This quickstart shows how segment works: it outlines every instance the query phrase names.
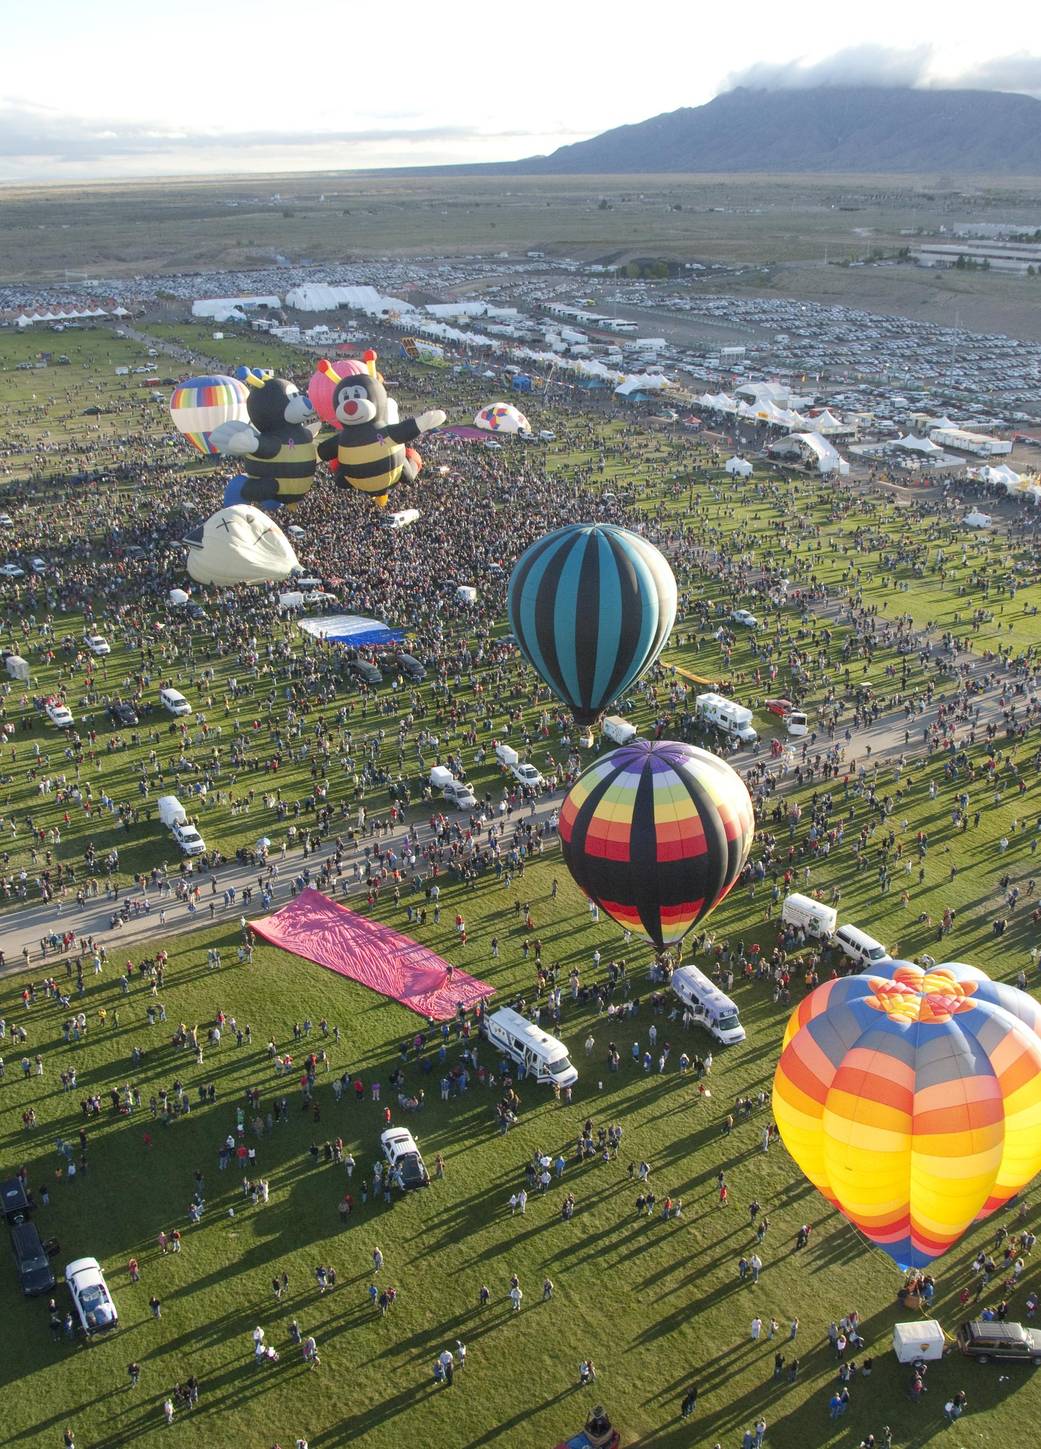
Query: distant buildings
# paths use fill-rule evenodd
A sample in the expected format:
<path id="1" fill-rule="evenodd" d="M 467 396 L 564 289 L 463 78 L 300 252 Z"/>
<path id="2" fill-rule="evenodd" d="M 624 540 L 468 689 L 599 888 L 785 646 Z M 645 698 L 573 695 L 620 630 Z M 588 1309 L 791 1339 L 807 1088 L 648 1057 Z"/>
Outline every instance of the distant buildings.
<path id="1" fill-rule="evenodd" d="M 920 266 L 947 268 L 969 265 L 993 270 L 1026 274 L 1029 270 L 1041 271 L 1041 243 L 1027 243 L 1004 241 L 988 241 L 967 239 L 959 242 L 933 240 L 922 242 L 910 249 L 910 255 Z"/>

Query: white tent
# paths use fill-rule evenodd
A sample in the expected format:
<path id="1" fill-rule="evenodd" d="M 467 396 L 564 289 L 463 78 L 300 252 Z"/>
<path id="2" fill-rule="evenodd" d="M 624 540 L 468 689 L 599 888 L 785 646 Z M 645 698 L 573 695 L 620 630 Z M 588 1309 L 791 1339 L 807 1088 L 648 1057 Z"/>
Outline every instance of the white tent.
<path id="1" fill-rule="evenodd" d="M 889 446 L 909 451 L 914 451 L 926 455 L 934 455 L 944 451 L 937 443 L 929 439 L 916 437 L 910 433 L 892 442 Z"/>
<path id="2" fill-rule="evenodd" d="M 969 475 L 980 481 L 988 484 L 1006 487 L 1013 487 L 1021 481 L 1021 476 L 1007 464 L 1001 464 L 996 466 L 985 465 L 977 469 L 969 470 Z"/>
<path id="3" fill-rule="evenodd" d="M 780 455 L 789 455 L 796 454 L 815 467 L 822 473 L 835 474 L 845 477 L 849 472 L 849 463 L 839 455 L 833 444 L 816 432 L 793 432 L 788 437 L 771 444 L 768 451 Z"/>
<path id="4" fill-rule="evenodd" d="M 736 455 L 726 461 L 725 465 L 725 469 L 730 475 L 737 476 L 746 477 L 751 475 L 753 471 L 753 466 L 748 460 Z"/>
<path id="5" fill-rule="evenodd" d="M 628 375 L 614 389 L 615 395 L 628 396 L 642 392 L 655 392 L 663 390 L 671 385 L 667 377 L 659 373 Z"/>
<path id="6" fill-rule="evenodd" d="M 19 680 L 23 682 L 30 682 L 30 670 L 28 662 L 22 657 L 16 654 L 9 654 L 5 660 L 7 673 L 10 678 Z"/>
<path id="7" fill-rule="evenodd" d="M 825 436 L 853 432 L 852 428 L 827 409 L 808 421 L 815 431 Z"/>
<path id="8" fill-rule="evenodd" d="M 974 509 L 962 519 L 963 526 L 975 529 L 981 529 L 990 527 L 992 521 L 991 516 L 977 509 Z"/>

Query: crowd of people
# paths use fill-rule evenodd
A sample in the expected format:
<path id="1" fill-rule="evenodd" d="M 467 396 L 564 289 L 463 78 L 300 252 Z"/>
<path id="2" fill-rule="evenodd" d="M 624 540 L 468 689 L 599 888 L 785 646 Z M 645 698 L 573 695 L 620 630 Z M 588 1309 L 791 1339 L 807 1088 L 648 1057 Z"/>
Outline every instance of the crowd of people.
<path id="1" fill-rule="evenodd" d="M 782 894 L 825 882 L 837 902 L 843 880 L 871 872 L 881 899 L 897 888 L 909 930 L 922 926 L 922 895 L 955 868 L 944 855 L 951 836 L 975 831 L 992 843 L 1001 933 L 1038 911 L 1031 862 L 1039 841 L 1041 678 L 1038 649 L 1015 640 L 1014 623 L 1037 608 L 1019 595 L 1038 580 L 1035 525 L 1012 521 L 1002 568 L 984 544 L 954 540 L 943 495 L 915 501 L 896 540 L 873 496 L 775 476 L 741 484 L 716 478 L 717 451 L 668 433 L 654 440 L 610 403 L 577 403 L 558 422 L 558 449 L 586 460 L 562 470 L 524 443 L 497 452 L 431 440 L 415 497 L 424 518 L 401 533 L 380 528 L 368 504 L 320 485 L 296 515 L 307 534 L 307 565 L 336 591 L 344 609 L 408 623 L 428 680 L 369 691 L 351 675 L 346 651 L 308 644 L 269 590 L 245 590 L 190 626 L 174 623 L 162 600 L 183 578 L 180 532 L 216 504 L 219 484 L 188 475 L 131 403 L 104 489 L 53 481 L 90 460 L 90 448 L 14 436 L 8 454 L 32 441 L 35 478 L 18 525 L 26 540 L 47 521 L 49 571 L 6 585 L 0 603 L 6 644 L 53 678 L 78 717 L 74 736 L 45 733 L 28 688 L 4 684 L 1 891 L 9 909 L 46 908 L 52 925 L 23 963 L 48 975 L 25 985 L 21 1018 L 0 1028 L 18 1049 L 25 1079 L 46 1078 L 33 1038 L 36 1007 L 56 1004 L 62 1017 L 63 1089 L 76 1093 L 75 1046 L 132 1014 L 143 1041 L 128 1076 L 81 1099 L 85 1122 L 108 1112 L 162 1128 L 195 1109 L 227 1111 L 208 1066 L 221 1047 L 252 1048 L 248 1022 L 170 1023 L 171 1083 L 146 1096 L 134 1076 L 151 1047 L 148 1031 L 167 1022 L 164 952 L 120 963 L 119 932 L 140 912 L 162 926 L 199 924 L 199 912 L 241 918 L 240 963 L 253 951 L 246 915 L 313 885 L 385 913 L 404 928 L 441 924 L 440 881 L 483 892 L 522 883 L 526 864 L 554 847 L 558 794 L 582 766 L 571 722 L 500 632 L 509 566 L 529 541 L 575 518 L 578 499 L 598 517 L 640 527 L 671 559 L 684 605 L 675 638 L 680 649 L 715 648 L 735 693 L 813 701 L 814 729 L 804 744 L 737 757 L 757 809 L 758 833 L 741 885 L 775 923 Z M 764 1099 L 729 1100 L 685 1014 L 619 955 L 568 972 L 544 955 L 532 904 L 518 891 L 508 965 L 531 978 L 517 1006 L 554 1028 L 581 1022 L 603 1071 L 690 1076 L 691 1098 L 724 1138 L 738 1131 L 765 1155 L 774 1141 Z M 337 1108 L 370 1094 L 379 1114 L 422 1110 L 426 1087 L 439 1080 L 443 1100 L 480 1090 L 504 1138 L 522 1110 L 523 1071 L 482 1060 L 465 1021 L 404 1051 L 384 1105 L 378 1076 L 345 1069 L 338 1030 L 287 1025 L 285 1040 L 267 1048 L 266 1112 L 257 1086 L 219 1137 L 216 1168 L 241 1172 L 245 1212 L 268 1202 L 263 1143 L 287 1119 L 294 1080 L 311 1122 L 322 1121 L 316 1085 L 325 1066 Z M 620 1162 L 623 1125 L 587 1116 L 574 1142 L 549 1144 L 517 1168 L 506 1203 L 514 1216 L 560 1183 L 559 1218 L 581 1217 L 587 1172 L 626 1173 L 638 1218 L 683 1225 L 684 1204 L 651 1161 Z M 843 966 L 839 953 L 792 930 L 731 939 L 710 927 L 691 948 L 727 992 L 742 982 L 781 1009 Z M 237 862 L 231 847 L 173 865 L 156 860 L 154 797 L 172 787 L 232 843 L 267 832 L 283 838 Z M 724 753 L 733 747 L 694 720 L 686 681 L 658 665 L 633 693 L 652 734 L 695 738 Z M 876 567 L 959 591 L 965 616 L 941 631 L 868 598 Z M 359 1205 L 349 1190 L 355 1159 L 334 1133 L 314 1133 L 309 1165 L 347 1174 L 334 1196 L 342 1221 L 373 1214 L 404 1189 L 390 1172 L 359 1172 Z M 1022 1269 L 1034 1237 L 1025 1227 L 978 1271 L 976 1300 L 1000 1276 L 999 1318 L 1017 1291 L 1037 1306 Z M 429 766 L 442 760 L 485 778 L 474 813 L 450 821 L 425 787 Z M 490 746 L 502 737 L 537 752 L 550 799 L 542 802 L 491 770 Z M 854 1383 L 870 1372 L 852 1317 L 827 1335 L 840 1361 L 831 1417 L 843 1415 Z M 740 1282 L 754 1288 L 763 1272 L 769 1223 L 748 1168 L 739 1187 L 750 1217 Z M 429 402 L 471 406 L 479 384 L 425 371 L 409 379 Z M 198 704 L 188 721 L 168 721 L 144 709 L 165 682 L 186 686 Z M 723 601 L 740 595 L 764 616 L 761 632 L 739 640 Z M 67 617 L 110 636 L 117 661 L 90 657 Z M 63 1141 L 59 1168 L 67 1181 L 90 1170 L 85 1127 L 78 1149 Z M 925 795 L 945 822 L 914 836 L 900 822 Z M 438 1353 L 433 1378 L 448 1387 L 465 1363 L 465 1344 Z M 311 1370 L 321 1365 L 316 1341 L 292 1320 L 287 1334 Z M 198 1400 L 193 1378 L 162 1402 L 167 1423 Z M 113 906 L 104 942 L 80 924 L 99 899 Z M 120 699 L 141 710 L 140 724 L 108 729 L 105 713 Z M 822 507 L 845 538 L 838 564 L 823 551 Z M 264 1369 L 281 1355 L 258 1324 L 250 1355 Z M 391 1310 L 399 1289 L 373 1282 L 368 1293 L 379 1318 Z M 202 1222 L 207 1200 L 197 1171 L 185 1222 Z M 800 1360 L 777 1352 L 774 1380 L 794 1383 Z M 1014 975 L 1039 964 L 1022 928 Z M 455 585 L 480 579 L 476 605 L 457 603 Z M 737 1192 L 720 1167 L 718 1205 L 733 1207 Z M 119 970 L 120 1005 L 94 1003 Z M 222 886 L 231 866 L 249 866 L 249 886 Z M 618 482 L 618 464 L 638 456 L 641 478 Z M 515 1274 L 505 1299 L 520 1314 L 524 1292 Z M 315 1270 L 320 1294 L 336 1286 L 335 1268 Z M 760 1449 L 768 1430 L 762 1417 L 748 1433 Z M 23 1129 L 30 1140 L 41 1124 L 34 1104 Z M 945 909 L 935 923 L 941 940 L 955 921 Z M 582 1359 L 581 1383 L 597 1379 L 592 1359 Z M 793 519 L 807 547 L 792 546 Z M 461 911 L 454 938 L 468 942 Z"/>

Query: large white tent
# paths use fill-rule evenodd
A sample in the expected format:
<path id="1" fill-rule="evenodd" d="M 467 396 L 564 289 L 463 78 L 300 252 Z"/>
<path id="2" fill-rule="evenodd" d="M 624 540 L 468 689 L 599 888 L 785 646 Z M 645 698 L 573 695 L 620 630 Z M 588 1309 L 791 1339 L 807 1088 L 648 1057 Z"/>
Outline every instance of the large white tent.
<path id="1" fill-rule="evenodd" d="M 736 455 L 727 460 L 724 466 L 727 473 L 736 476 L 746 477 L 751 475 L 753 471 L 753 465 L 748 460 Z"/>

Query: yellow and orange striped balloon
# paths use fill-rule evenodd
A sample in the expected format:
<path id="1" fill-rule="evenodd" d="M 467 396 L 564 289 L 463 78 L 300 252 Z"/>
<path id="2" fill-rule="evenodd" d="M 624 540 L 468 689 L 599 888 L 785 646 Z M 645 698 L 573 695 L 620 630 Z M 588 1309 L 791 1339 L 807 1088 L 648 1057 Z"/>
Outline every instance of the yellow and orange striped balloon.
<path id="1" fill-rule="evenodd" d="M 870 973 L 831 980 L 814 990 L 790 1015 L 774 1080 L 773 1111 L 785 1145 L 809 1181 L 867 1237 L 905 1267 L 922 1267 L 948 1250 L 972 1224 L 1012 1199 L 1041 1169 L 1041 1009 L 1031 996 L 958 962 L 924 968 L 900 960 L 875 965 Z"/>

